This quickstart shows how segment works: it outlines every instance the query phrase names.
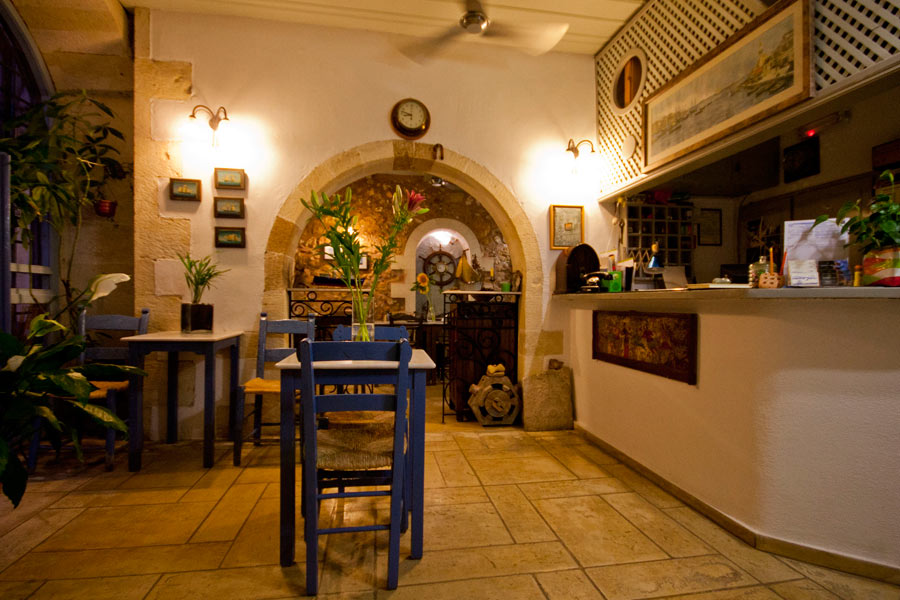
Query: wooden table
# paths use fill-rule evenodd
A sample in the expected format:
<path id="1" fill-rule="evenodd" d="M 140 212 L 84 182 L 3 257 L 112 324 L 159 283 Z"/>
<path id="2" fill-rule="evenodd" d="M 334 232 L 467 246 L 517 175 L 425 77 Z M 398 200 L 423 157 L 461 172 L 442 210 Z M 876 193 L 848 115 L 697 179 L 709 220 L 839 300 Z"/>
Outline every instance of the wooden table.
<path id="1" fill-rule="evenodd" d="M 295 503 L 296 459 L 295 436 L 296 423 L 295 410 L 295 397 L 300 388 L 300 361 L 295 353 L 275 364 L 281 373 L 281 415 L 280 442 L 281 448 L 280 507 L 280 564 L 286 567 L 294 562 L 295 540 Z M 409 365 L 410 408 L 409 431 L 411 467 L 411 558 L 420 559 L 423 551 L 424 456 L 425 441 L 426 372 L 435 368 L 435 363 L 424 350 L 414 348 Z M 331 385 L 350 385 L 361 383 L 355 376 L 356 371 L 363 369 L 397 369 L 396 361 L 363 361 L 347 360 L 316 363 L 316 384 Z"/>
<path id="2" fill-rule="evenodd" d="M 204 356 L 204 421 L 203 466 L 207 468 L 212 467 L 214 459 L 215 417 L 215 383 L 216 379 L 215 356 L 218 351 L 226 348 L 230 348 L 230 403 L 235 403 L 238 384 L 238 370 L 240 331 L 216 331 L 209 333 L 183 333 L 179 331 L 166 331 L 123 337 L 122 341 L 128 342 L 131 364 L 143 369 L 145 355 L 154 352 L 168 352 L 167 389 L 167 412 L 166 443 L 177 442 L 178 414 L 178 352 L 191 352 Z M 140 470 L 143 445 L 143 377 L 134 377 L 130 389 L 129 434 L 129 471 Z"/>

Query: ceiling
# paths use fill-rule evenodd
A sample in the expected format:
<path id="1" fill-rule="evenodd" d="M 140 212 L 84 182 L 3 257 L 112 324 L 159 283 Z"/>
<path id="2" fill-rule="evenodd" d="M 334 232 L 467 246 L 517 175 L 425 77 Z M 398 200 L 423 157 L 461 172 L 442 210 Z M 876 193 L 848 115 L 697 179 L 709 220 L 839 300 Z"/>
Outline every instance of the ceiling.
<path id="1" fill-rule="evenodd" d="M 465 10 L 463 0 L 120 0 L 128 9 L 136 6 L 173 11 L 238 16 L 309 24 L 433 38 L 443 34 L 456 25 Z M 568 29 L 553 51 L 594 55 L 645 0 L 483 0 L 484 11 L 493 22 L 512 27 L 539 24 L 568 24 Z M 455 38 L 459 41 L 504 44 L 503 40 L 467 35 Z M 515 41 L 504 45 L 516 45 Z"/>

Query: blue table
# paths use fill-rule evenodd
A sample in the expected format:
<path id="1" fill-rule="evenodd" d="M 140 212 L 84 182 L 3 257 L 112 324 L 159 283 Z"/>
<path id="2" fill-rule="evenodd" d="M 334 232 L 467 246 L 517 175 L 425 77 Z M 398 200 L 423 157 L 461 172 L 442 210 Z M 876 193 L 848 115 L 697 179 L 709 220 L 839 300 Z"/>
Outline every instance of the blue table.
<path id="1" fill-rule="evenodd" d="M 275 364 L 281 374 L 280 461 L 281 465 L 280 488 L 280 564 L 287 567 L 294 562 L 295 550 L 295 512 L 296 456 L 295 433 L 296 428 L 295 405 L 296 394 L 300 389 L 300 363 L 296 353 Z M 435 368 L 435 363 L 423 349 L 414 349 L 409 365 L 410 390 L 409 427 L 411 470 L 411 558 L 418 559 L 422 557 L 423 547 L 425 414 L 426 402 L 426 372 Z M 352 385 L 361 382 L 354 376 L 362 369 L 371 370 L 396 368 L 398 363 L 390 361 L 360 361 L 348 360 L 317 363 L 316 385 Z"/>
<path id="2" fill-rule="evenodd" d="M 204 422 L 203 467 L 213 467 L 215 430 L 215 357 L 217 352 L 226 348 L 230 348 L 230 401 L 233 406 L 236 399 L 238 380 L 239 343 L 242 332 L 234 331 L 203 333 L 183 333 L 179 331 L 166 331 L 123 337 L 122 341 L 128 342 L 131 364 L 143 369 L 145 355 L 154 352 L 168 352 L 167 389 L 167 428 L 166 443 L 177 442 L 178 412 L 178 352 L 191 352 L 204 356 Z M 143 447 L 143 377 L 134 377 L 130 386 L 129 433 L 129 471 L 138 471 L 141 467 L 141 455 Z"/>

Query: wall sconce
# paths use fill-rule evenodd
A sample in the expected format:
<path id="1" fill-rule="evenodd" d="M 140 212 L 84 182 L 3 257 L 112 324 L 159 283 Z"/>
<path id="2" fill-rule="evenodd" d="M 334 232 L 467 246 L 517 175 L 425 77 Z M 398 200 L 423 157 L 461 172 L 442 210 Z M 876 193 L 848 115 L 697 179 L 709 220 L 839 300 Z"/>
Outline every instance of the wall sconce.
<path id="1" fill-rule="evenodd" d="M 592 154 L 596 152 L 595 151 L 593 144 L 590 140 L 585 139 L 580 141 L 576 144 L 573 139 L 570 138 L 566 150 L 568 152 L 572 152 L 573 156 L 573 159 L 577 159 L 580 153 L 578 147 L 587 142 L 590 146 L 590 151 Z"/>
<path id="2" fill-rule="evenodd" d="M 189 116 L 189 123 L 193 131 L 197 132 L 197 137 L 205 137 L 199 124 L 200 122 L 197 116 L 198 111 L 206 111 L 210 116 L 207 122 L 213 133 L 212 142 L 214 146 L 218 144 L 218 137 L 224 130 L 226 124 L 230 123 L 226 110 L 222 105 L 214 111 L 208 106 L 200 104 L 195 106 Z"/>

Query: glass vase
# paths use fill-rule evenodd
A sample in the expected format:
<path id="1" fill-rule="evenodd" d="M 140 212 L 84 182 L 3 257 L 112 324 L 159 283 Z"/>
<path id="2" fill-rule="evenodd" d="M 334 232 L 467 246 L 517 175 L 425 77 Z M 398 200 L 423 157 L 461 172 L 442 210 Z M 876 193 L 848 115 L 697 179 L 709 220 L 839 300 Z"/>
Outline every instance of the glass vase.
<path id="1" fill-rule="evenodd" d="M 352 303 L 351 338 L 354 341 L 374 341 L 374 336 L 375 319 L 374 316 L 374 299 L 364 295 L 358 296 L 354 296 Z"/>

